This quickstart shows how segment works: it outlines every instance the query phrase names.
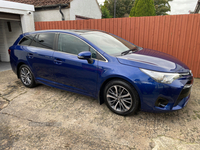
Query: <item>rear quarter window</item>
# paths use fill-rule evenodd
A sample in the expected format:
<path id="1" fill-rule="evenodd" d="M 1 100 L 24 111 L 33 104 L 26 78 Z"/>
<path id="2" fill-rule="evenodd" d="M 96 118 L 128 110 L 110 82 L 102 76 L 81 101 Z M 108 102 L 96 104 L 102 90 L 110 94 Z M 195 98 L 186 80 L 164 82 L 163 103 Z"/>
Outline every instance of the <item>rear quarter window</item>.
<path id="1" fill-rule="evenodd" d="M 30 45 L 31 42 L 35 35 L 30 35 L 23 37 L 19 43 L 19 45 L 27 46 Z"/>

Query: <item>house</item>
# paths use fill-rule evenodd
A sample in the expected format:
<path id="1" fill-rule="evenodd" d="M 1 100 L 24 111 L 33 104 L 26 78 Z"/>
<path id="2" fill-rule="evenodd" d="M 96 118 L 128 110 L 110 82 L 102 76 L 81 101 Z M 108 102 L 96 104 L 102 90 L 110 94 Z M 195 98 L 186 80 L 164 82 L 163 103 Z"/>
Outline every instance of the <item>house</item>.
<path id="1" fill-rule="evenodd" d="M 194 11 L 194 13 L 200 13 L 200 0 L 198 0 L 196 7 Z"/>
<path id="2" fill-rule="evenodd" d="M 32 5 L 23 4 L 14 2 L 4 1 L 0 0 L 0 61 L 7 62 L 9 62 L 9 58 L 8 49 L 15 41 L 19 36 L 21 33 L 26 32 L 33 31 L 35 30 L 34 25 L 34 17 L 33 19 L 34 6 Z"/>
<path id="3" fill-rule="evenodd" d="M 97 0 L 53 0 L 49 1 L 45 0 L 8 0 L 11 1 L 23 3 L 30 4 L 35 6 L 34 20 L 35 22 L 44 21 L 52 21 L 71 20 L 90 19 L 101 19 L 102 14 L 98 3 Z"/>

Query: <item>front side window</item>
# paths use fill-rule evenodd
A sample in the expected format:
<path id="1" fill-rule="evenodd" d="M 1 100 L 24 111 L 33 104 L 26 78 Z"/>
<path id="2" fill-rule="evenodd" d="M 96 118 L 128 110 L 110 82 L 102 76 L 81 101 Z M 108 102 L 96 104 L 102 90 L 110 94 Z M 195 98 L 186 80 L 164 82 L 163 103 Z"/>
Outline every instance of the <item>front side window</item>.
<path id="1" fill-rule="evenodd" d="M 49 49 L 53 49 L 53 45 L 54 41 L 55 33 L 42 33 L 40 34 L 39 34 L 35 37 L 30 46 L 38 47 L 43 48 Z"/>
<path id="2" fill-rule="evenodd" d="M 23 38 L 22 39 L 19 43 L 19 45 L 28 46 L 31 42 L 35 35 L 29 35 L 27 36 L 26 36 Z"/>
<path id="3" fill-rule="evenodd" d="M 90 47 L 85 43 L 79 39 L 71 35 L 67 34 L 60 34 L 59 37 L 58 46 L 58 50 L 64 52 L 71 54 L 75 54 L 76 55 L 80 53 L 81 52 L 85 51 L 89 51 L 89 49 Z"/>
<path id="4" fill-rule="evenodd" d="M 91 56 L 92 58 L 105 61 L 103 57 L 99 54 L 91 47 L 87 44 L 81 40 L 74 36 L 69 34 L 61 34 L 59 35 L 58 46 L 58 51 L 66 52 L 67 53 L 77 55 L 81 52 L 85 51 L 89 51 L 91 52 Z"/>
<path id="5" fill-rule="evenodd" d="M 104 61 L 106 60 L 98 53 L 92 48 L 90 46 L 90 50 L 92 57 L 92 58 Z"/>

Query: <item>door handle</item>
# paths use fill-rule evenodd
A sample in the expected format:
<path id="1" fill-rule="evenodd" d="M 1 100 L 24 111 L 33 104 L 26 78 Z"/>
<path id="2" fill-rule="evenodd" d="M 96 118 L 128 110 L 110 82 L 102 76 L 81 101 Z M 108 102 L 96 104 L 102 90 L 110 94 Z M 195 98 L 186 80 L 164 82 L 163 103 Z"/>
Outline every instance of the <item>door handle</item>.
<path id="1" fill-rule="evenodd" d="M 32 59 L 33 58 L 33 54 L 32 53 L 28 53 L 28 58 Z"/>
<path id="2" fill-rule="evenodd" d="M 58 65 L 60 65 L 64 62 L 61 60 L 56 58 L 55 60 L 54 58 L 54 63 Z"/>

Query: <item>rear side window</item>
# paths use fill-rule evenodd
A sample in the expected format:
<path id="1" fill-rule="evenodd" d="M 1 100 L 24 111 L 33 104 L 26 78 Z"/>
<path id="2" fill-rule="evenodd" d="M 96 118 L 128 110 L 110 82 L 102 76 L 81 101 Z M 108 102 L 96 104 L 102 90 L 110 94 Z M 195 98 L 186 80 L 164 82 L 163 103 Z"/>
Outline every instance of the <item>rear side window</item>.
<path id="1" fill-rule="evenodd" d="M 54 41 L 55 33 L 42 33 L 40 34 L 39 34 L 35 37 L 30 46 L 38 47 L 43 48 L 49 49 L 53 49 L 53 45 Z"/>
<path id="2" fill-rule="evenodd" d="M 19 43 L 19 45 L 21 45 L 28 46 L 31 42 L 35 35 L 28 35 L 30 36 L 26 36 L 23 38 L 22 39 Z"/>

